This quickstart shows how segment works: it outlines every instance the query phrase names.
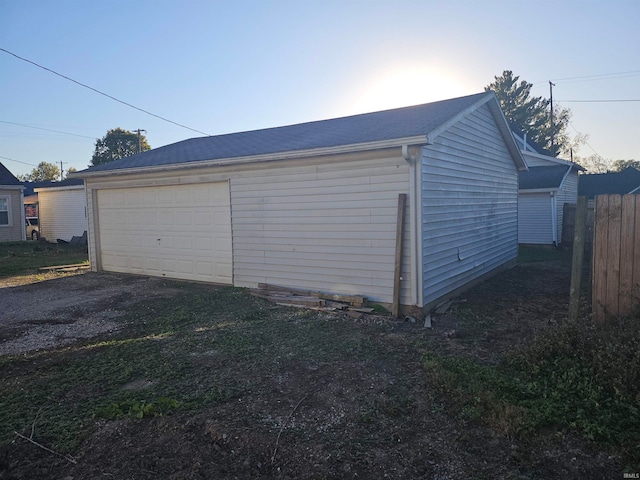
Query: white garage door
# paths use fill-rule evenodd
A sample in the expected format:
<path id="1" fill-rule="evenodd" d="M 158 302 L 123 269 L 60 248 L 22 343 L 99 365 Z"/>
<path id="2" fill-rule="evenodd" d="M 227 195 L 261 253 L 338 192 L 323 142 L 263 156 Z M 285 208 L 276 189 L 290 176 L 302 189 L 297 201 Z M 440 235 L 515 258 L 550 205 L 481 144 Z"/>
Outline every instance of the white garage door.
<path id="1" fill-rule="evenodd" d="M 552 201 L 548 192 L 545 193 L 519 194 L 518 199 L 518 242 L 524 244 L 542 244 L 549 245 L 553 243 Z"/>
<path id="2" fill-rule="evenodd" d="M 102 269 L 106 271 L 129 273 L 230 284 L 232 283 L 232 246 L 229 187 L 227 182 L 201 184 L 113 189 L 98 190 L 97 195 L 100 252 Z"/>

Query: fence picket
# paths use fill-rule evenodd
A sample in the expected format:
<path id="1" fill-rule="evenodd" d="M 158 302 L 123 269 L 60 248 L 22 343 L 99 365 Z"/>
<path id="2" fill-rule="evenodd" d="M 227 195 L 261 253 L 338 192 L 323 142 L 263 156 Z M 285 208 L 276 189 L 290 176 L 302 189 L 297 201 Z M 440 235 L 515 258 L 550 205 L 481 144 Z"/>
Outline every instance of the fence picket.
<path id="1" fill-rule="evenodd" d="M 602 195 L 596 197 L 594 241 L 592 271 L 592 309 L 597 323 L 604 323 L 607 317 L 615 317 L 627 315 L 640 304 L 640 195 Z"/>

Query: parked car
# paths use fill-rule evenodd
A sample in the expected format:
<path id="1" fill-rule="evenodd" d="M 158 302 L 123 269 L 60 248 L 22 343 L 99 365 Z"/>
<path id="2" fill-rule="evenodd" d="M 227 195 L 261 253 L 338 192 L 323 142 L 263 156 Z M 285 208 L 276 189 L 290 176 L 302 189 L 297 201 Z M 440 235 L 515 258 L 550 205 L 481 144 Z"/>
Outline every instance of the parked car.
<path id="1" fill-rule="evenodd" d="M 38 240 L 40 236 L 38 218 L 36 217 L 26 217 L 26 237 L 32 240 Z"/>

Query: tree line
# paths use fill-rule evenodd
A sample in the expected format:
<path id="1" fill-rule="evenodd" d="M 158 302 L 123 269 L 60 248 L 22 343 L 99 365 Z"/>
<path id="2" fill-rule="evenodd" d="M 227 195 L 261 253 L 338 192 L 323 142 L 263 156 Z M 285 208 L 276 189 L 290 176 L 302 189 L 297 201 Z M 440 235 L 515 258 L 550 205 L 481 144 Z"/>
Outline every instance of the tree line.
<path id="1" fill-rule="evenodd" d="M 570 109 L 555 104 L 553 110 L 553 125 L 551 121 L 551 103 L 549 99 L 531 95 L 532 84 L 522 80 L 510 70 L 506 70 L 499 76 L 495 76 L 493 81 L 485 87 L 485 91 L 494 91 L 506 118 L 513 127 L 526 135 L 528 139 L 540 153 L 571 159 L 586 168 L 589 173 L 601 173 L 607 171 L 620 171 L 628 167 L 640 168 L 640 160 L 608 160 L 596 155 L 585 157 L 578 155 L 580 146 L 586 143 L 588 135 L 579 133 L 572 138 L 567 131 L 572 113 Z M 103 164 L 151 149 L 146 137 L 137 132 L 116 128 L 107 131 L 105 136 L 96 140 L 94 151 L 89 167 Z M 54 163 L 41 162 L 30 174 L 19 176 L 21 181 L 57 180 L 61 178 L 60 168 Z M 70 167 L 66 174 L 76 171 Z"/>

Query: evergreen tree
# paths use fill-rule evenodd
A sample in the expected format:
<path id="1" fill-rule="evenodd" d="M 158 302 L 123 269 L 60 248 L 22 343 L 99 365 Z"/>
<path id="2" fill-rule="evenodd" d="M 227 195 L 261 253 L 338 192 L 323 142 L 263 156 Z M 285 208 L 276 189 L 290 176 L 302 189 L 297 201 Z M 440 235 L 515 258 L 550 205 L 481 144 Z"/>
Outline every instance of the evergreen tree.
<path id="1" fill-rule="evenodd" d="M 494 77 L 494 81 L 485 87 L 485 91 L 491 90 L 495 92 L 505 116 L 510 123 L 523 132 L 537 145 L 553 156 L 560 154 L 568 155 L 570 139 L 566 131 L 571 115 L 570 110 L 554 105 L 554 137 L 553 146 L 551 140 L 550 101 L 541 97 L 535 97 L 531 95 L 531 89 L 533 85 L 525 81 L 519 81 L 519 76 L 514 76 L 512 71 L 506 69 L 501 76 Z"/>

